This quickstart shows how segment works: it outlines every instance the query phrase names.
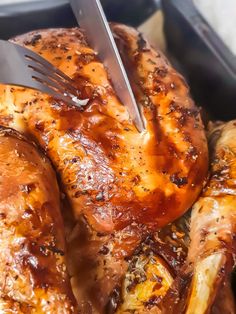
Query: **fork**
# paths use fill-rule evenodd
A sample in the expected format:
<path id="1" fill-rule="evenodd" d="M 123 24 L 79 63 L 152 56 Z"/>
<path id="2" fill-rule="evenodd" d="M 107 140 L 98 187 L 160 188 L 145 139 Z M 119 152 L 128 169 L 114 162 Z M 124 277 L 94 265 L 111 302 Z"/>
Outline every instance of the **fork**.
<path id="1" fill-rule="evenodd" d="M 78 90 L 73 85 L 72 79 L 65 74 L 39 55 L 26 48 L 10 42 L 2 40 L 0 40 L 0 83 L 25 87 L 35 89 L 52 96 L 57 99 L 61 100 L 73 106 L 82 107 L 88 103 L 88 99 L 78 99 Z"/>

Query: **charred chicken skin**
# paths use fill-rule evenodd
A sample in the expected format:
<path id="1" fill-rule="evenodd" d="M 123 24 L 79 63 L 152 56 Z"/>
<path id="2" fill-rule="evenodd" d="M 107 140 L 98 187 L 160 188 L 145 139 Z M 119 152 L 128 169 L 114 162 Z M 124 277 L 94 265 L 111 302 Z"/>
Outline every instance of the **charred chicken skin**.
<path id="1" fill-rule="evenodd" d="M 65 244 L 62 218 L 60 213 L 59 192 L 55 175 L 50 163 L 38 150 L 35 146 L 13 130 L 0 128 L 0 135 L 0 249 L 0 313 L 18 314 L 35 313 L 39 314 L 48 313 L 56 313 L 60 314 L 77 313 L 75 299 L 72 292 L 65 262 Z"/>
<path id="2" fill-rule="evenodd" d="M 52 162 L 60 178 L 62 187 L 73 209 L 74 221 L 70 223 L 71 235 L 67 240 L 72 262 L 70 268 L 73 279 L 78 287 L 77 296 L 83 312 L 96 311 L 102 314 L 109 299 L 113 300 L 111 293 L 116 290 L 127 267 L 126 257 L 130 256 L 143 238 L 149 233 L 181 216 L 194 202 L 202 188 L 208 165 L 208 154 L 205 136 L 200 116 L 189 95 L 188 87 L 181 76 L 174 70 L 162 54 L 153 50 L 141 35 L 132 28 L 113 24 L 113 31 L 133 86 L 136 97 L 142 109 L 147 130 L 141 133 L 137 131 L 129 117 L 127 109 L 119 100 L 113 89 L 106 70 L 98 58 L 95 51 L 89 47 L 82 31 L 78 29 L 56 29 L 37 31 L 17 37 L 13 41 L 40 54 L 73 79 L 78 91 L 78 98 L 90 100 L 85 108 L 72 107 L 33 90 L 10 86 L 0 86 L 0 123 L 18 130 L 35 140 L 44 150 Z"/>
<path id="3" fill-rule="evenodd" d="M 209 181 L 202 195 L 194 205 L 191 217 L 190 235 L 191 241 L 186 263 L 167 295 L 164 313 L 206 314 L 211 313 L 221 313 L 234 314 L 236 309 L 230 283 L 230 276 L 236 260 L 236 245 L 235 241 L 236 225 L 236 145 L 235 141 L 236 135 L 236 120 L 211 127 L 209 133 L 209 145 L 211 153 L 211 164 Z"/>

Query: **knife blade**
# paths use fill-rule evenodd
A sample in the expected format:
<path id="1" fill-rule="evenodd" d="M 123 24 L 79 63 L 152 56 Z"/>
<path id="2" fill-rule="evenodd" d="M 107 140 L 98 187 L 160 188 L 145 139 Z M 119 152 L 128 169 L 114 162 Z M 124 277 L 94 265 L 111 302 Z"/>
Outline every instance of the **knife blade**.
<path id="1" fill-rule="evenodd" d="M 101 60 L 107 68 L 116 92 L 122 102 L 128 109 L 130 116 L 139 132 L 141 132 L 145 129 L 143 120 L 137 104 L 124 67 L 110 28 L 101 4 L 99 0 L 70 0 L 71 6 L 78 23 L 86 32 L 86 35 L 90 44 L 97 52 Z"/>

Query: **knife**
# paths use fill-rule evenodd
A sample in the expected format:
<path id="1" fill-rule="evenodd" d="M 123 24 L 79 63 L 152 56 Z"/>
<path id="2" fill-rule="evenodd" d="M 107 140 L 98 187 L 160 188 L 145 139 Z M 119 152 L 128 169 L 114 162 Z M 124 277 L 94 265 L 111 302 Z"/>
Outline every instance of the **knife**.
<path id="1" fill-rule="evenodd" d="M 143 120 L 130 85 L 128 78 L 115 42 L 100 1 L 98 0 L 70 0 L 71 6 L 78 23 L 85 31 L 89 42 L 93 48 L 97 51 L 100 58 L 109 71 L 112 82 L 117 94 L 125 106 L 127 106 L 129 113 L 138 131 L 141 132 L 145 129 Z"/>

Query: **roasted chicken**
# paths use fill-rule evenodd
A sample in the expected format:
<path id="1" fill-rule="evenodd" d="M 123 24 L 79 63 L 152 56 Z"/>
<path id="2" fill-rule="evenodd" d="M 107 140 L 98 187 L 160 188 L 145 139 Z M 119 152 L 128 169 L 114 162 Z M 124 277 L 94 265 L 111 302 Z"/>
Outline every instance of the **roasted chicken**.
<path id="1" fill-rule="evenodd" d="M 230 276 L 236 260 L 236 245 L 235 241 L 236 227 L 236 120 L 227 123 L 214 126 L 209 130 L 209 144 L 211 152 L 211 165 L 209 181 L 205 189 L 203 194 L 196 203 L 193 208 L 191 219 L 190 235 L 191 241 L 186 263 L 166 297 L 164 313 L 175 313 L 198 314 L 217 313 L 234 314 L 236 310 L 232 293 L 230 281 Z"/>
<path id="2" fill-rule="evenodd" d="M 117 314 L 122 314 L 126 313 L 139 314 L 153 313 L 158 314 L 162 313 L 161 305 L 162 301 L 174 280 L 179 274 L 186 259 L 189 242 L 189 215 L 188 213 L 176 221 L 166 226 L 147 238 L 136 250 L 129 262 L 129 267 L 124 279 L 122 287 L 122 295 L 121 300 Z"/>
<path id="3" fill-rule="evenodd" d="M 82 31 L 78 29 L 53 29 L 32 32 L 15 38 L 13 42 L 27 47 L 40 54 L 71 77 L 81 99 L 89 99 L 88 105 L 84 108 L 72 107 L 48 96 L 32 90 L 11 86 L 0 86 L 0 124 L 19 130 L 40 145 L 50 159 L 59 176 L 62 189 L 66 195 L 74 212 L 67 223 L 67 239 L 69 255 L 69 269 L 72 276 L 72 282 L 81 311 L 85 313 L 95 312 L 104 313 L 105 309 L 116 308 L 119 297 L 121 281 L 128 267 L 127 258 L 131 256 L 142 240 L 149 234 L 180 216 L 193 204 L 202 189 L 208 168 L 208 155 L 206 138 L 198 109 L 194 105 L 189 95 L 188 87 L 183 79 L 171 66 L 162 54 L 154 50 L 138 32 L 131 28 L 120 25 L 113 25 L 113 30 L 137 99 L 142 109 L 147 129 L 141 133 L 137 131 L 129 117 L 127 109 L 119 100 L 114 91 L 107 72 L 94 50 L 89 47 Z"/>
<path id="4" fill-rule="evenodd" d="M 0 313 L 7 314 L 18 314 L 35 313 L 39 314 L 50 313 L 64 314 L 69 313 L 78 313 L 75 300 L 71 288 L 65 261 L 65 241 L 63 231 L 63 223 L 60 211 L 59 190 L 54 172 L 50 163 L 34 145 L 11 129 L 5 129 L 1 127 L 0 132 L 0 270 Z"/>

